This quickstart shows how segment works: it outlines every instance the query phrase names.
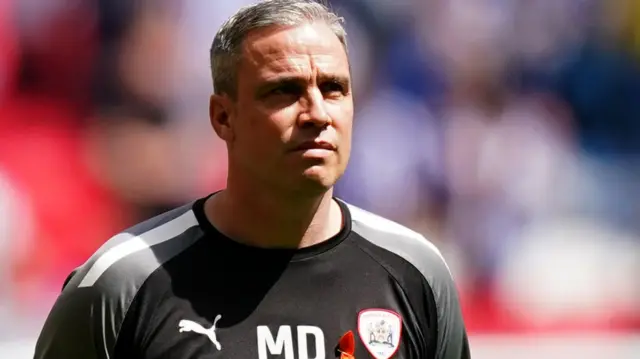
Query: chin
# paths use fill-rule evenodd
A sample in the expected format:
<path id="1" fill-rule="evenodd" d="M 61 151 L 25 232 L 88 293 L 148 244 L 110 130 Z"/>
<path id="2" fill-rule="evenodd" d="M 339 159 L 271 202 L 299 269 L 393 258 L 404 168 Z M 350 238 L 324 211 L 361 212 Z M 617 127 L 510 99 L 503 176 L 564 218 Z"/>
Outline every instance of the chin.
<path id="1" fill-rule="evenodd" d="M 319 192 L 324 192 L 328 190 L 333 187 L 338 180 L 339 176 L 332 171 L 327 171 L 323 169 L 310 168 L 303 173 L 304 184 L 301 186 L 310 191 L 316 190 Z"/>

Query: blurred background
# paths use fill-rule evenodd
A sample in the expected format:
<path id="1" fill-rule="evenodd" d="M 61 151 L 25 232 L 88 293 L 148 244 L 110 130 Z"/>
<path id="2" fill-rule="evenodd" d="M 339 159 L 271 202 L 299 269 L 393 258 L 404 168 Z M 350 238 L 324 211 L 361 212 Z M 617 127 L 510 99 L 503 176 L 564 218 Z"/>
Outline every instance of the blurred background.
<path id="1" fill-rule="evenodd" d="M 357 108 L 352 162 L 336 193 L 347 201 L 420 231 L 441 249 L 458 283 L 475 358 L 640 358 L 640 0 L 333 0 L 331 5 L 347 20 Z M 0 358 L 30 358 L 33 342 L 68 273 L 87 258 L 110 236 L 135 223 L 225 186 L 226 150 L 208 124 L 208 97 L 212 90 L 207 53 L 218 26 L 248 0 L 1 0 L 0 11 Z"/>

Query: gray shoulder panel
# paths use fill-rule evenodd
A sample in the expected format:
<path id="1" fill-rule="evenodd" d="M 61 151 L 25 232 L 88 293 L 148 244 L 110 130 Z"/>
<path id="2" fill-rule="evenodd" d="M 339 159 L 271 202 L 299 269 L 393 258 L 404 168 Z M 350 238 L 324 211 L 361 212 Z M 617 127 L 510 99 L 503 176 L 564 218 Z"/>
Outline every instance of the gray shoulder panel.
<path id="1" fill-rule="evenodd" d="M 44 359 L 66 357 L 101 358 L 112 358 L 117 337 L 129 306 L 140 288 L 149 276 L 166 262 L 182 252 L 203 236 L 194 213 L 189 205 L 151 219 L 115 236 L 107 242 L 83 265 L 76 270 L 65 286 L 48 317 L 38 340 L 35 357 Z"/>
<path id="2" fill-rule="evenodd" d="M 112 237 L 108 240 L 84 263 L 83 267 L 87 267 L 91 263 L 93 262 L 103 254 L 108 251 L 135 236 L 138 236 L 153 229 L 169 222 L 183 215 L 191 210 L 193 203 L 189 203 L 189 204 L 176 208 L 137 224 Z"/>
<path id="3" fill-rule="evenodd" d="M 79 287 L 86 287 L 94 285 L 103 274 L 112 268 L 118 268 L 117 264 L 124 258 L 135 253 L 143 251 L 149 252 L 152 247 L 167 241 L 178 239 L 182 242 L 188 239 L 181 235 L 190 228 L 198 226 L 197 220 L 193 211 L 189 210 L 170 220 L 166 221 L 139 234 L 133 234 L 128 231 L 119 234 L 115 236 L 107 242 L 108 249 L 100 250 L 84 265 L 82 270 L 75 276 L 82 281 L 76 284 Z M 147 275 L 147 276 L 161 265 L 157 260 L 155 256 L 150 256 L 146 262 L 138 262 L 134 271 L 121 271 L 124 275 L 129 276 L 133 273 Z"/>
<path id="4" fill-rule="evenodd" d="M 422 273 L 429 283 L 442 276 L 446 277 L 450 276 L 449 269 L 438 248 L 420 234 L 397 223 L 359 208 L 352 205 L 348 205 L 352 218 L 352 230 L 374 244 L 400 256 L 412 264 Z"/>
<path id="5" fill-rule="evenodd" d="M 468 341 L 460 307 L 457 290 L 446 262 L 438 249 L 420 234 L 397 223 L 371 213 L 352 205 L 347 205 L 352 216 L 352 230 L 371 243 L 401 257 L 418 269 L 432 289 L 436 303 L 438 316 L 437 321 L 438 325 L 436 359 L 460 359 L 469 357 Z"/>

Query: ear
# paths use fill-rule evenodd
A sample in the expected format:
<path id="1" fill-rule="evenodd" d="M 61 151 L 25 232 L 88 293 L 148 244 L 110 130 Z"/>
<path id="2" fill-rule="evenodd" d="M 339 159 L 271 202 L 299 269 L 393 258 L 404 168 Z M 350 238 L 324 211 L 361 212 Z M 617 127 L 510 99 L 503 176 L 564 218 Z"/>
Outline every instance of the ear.
<path id="1" fill-rule="evenodd" d="M 233 117 L 234 109 L 233 103 L 227 95 L 220 95 L 214 94 L 210 96 L 209 113 L 211 124 L 219 137 L 226 142 L 231 142 L 234 138 L 233 125 L 232 127 L 231 121 Z"/>

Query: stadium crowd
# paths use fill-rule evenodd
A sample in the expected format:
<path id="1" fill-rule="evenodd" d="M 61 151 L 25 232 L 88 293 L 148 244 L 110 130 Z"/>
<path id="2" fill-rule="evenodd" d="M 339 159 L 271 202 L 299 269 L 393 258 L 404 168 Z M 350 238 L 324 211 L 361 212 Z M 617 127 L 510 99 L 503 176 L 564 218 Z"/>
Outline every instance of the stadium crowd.
<path id="1" fill-rule="evenodd" d="M 640 331 L 640 85 L 640 2 L 632 0 L 511 0 L 507 1 L 421 0 L 335 0 L 330 3 L 346 18 L 357 108 L 351 165 L 336 191 L 341 198 L 406 225 L 426 235 L 442 250 L 460 287 L 467 324 L 471 333 L 573 330 Z M 211 88 L 207 50 L 221 21 L 250 0 L 7 0 L 0 2 L 0 304 L 0 338 L 37 330 L 69 272 L 97 249 L 103 241 L 129 225 L 225 186 L 225 148 L 209 127 L 207 103 Z"/>

